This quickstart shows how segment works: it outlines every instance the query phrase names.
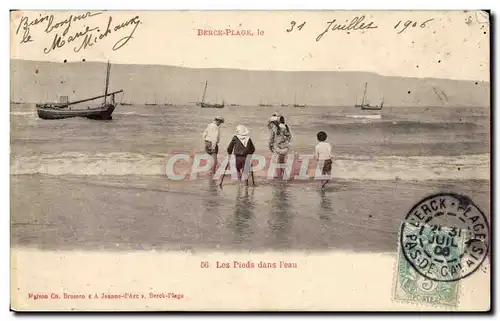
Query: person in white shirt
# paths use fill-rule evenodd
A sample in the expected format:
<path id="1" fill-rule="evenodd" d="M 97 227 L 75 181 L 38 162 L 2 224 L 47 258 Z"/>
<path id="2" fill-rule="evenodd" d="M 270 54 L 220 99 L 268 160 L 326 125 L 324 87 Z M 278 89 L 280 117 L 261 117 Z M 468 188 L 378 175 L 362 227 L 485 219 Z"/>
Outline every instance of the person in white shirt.
<path id="1" fill-rule="evenodd" d="M 332 165 L 332 149 L 331 144 L 326 142 L 327 135 L 324 131 L 320 131 L 317 135 L 317 138 L 319 142 L 316 146 L 315 151 L 315 159 L 319 162 L 323 162 L 322 175 L 331 175 Z M 322 181 L 322 188 L 325 188 L 326 183 L 330 180 Z"/>
<path id="2" fill-rule="evenodd" d="M 218 144 L 220 140 L 220 132 L 219 127 L 224 121 L 224 117 L 217 116 L 212 122 L 208 124 L 202 136 L 204 140 L 205 144 L 205 152 L 211 155 L 214 159 L 214 163 L 213 172 L 215 172 L 217 160 L 218 148 Z"/>

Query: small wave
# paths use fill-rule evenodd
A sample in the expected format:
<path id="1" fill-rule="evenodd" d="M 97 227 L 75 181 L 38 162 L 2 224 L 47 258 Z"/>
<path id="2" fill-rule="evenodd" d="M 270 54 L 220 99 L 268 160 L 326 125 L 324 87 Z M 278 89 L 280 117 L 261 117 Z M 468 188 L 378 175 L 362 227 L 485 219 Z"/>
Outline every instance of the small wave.
<path id="1" fill-rule="evenodd" d="M 371 157 L 340 157 L 334 162 L 338 170 L 334 176 L 340 178 L 348 179 L 385 180 L 402 179 L 400 180 L 415 180 L 420 181 L 425 180 L 448 179 L 462 180 L 477 179 L 482 179 L 487 180 L 490 176 L 490 156 L 487 154 L 473 154 L 475 155 L 453 156 L 415 156 L 405 157 L 397 156 Z"/>
<path id="2" fill-rule="evenodd" d="M 145 155 L 137 153 L 99 153 L 91 154 L 72 152 L 65 152 L 60 154 L 47 154 L 18 157 L 13 158 L 11 166 L 11 173 L 15 175 L 30 174 L 65 175 L 69 174 L 76 175 L 160 175 L 165 174 L 165 160 L 167 156 L 157 155 Z"/>
<path id="3" fill-rule="evenodd" d="M 426 133 L 440 131 L 455 132 L 462 131 L 473 132 L 477 130 L 478 125 L 470 122 L 465 123 L 457 122 L 431 122 L 409 121 L 385 120 L 371 122 L 369 119 L 363 119 L 366 120 L 362 122 L 358 121 L 352 121 L 345 123 L 333 124 L 329 125 L 332 131 L 338 131 L 347 132 L 351 131 L 360 132 L 369 132 L 373 134 L 373 131 L 385 131 L 398 134 L 421 133 Z"/>
<path id="4" fill-rule="evenodd" d="M 346 115 L 347 118 L 362 119 L 381 119 L 382 117 L 382 115 L 380 114 L 376 114 L 372 115 Z"/>
<path id="5" fill-rule="evenodd" d="M 34 115 L 37 113 L 34 111 L 11 111 L 10 114 L 12 115 L 19 116 Z"/>
<path id="6" fill-rule="evenodd" d="M 420 180 L 454 179 L 458 180 L 481 179 L 487 180 L 490 176 L 490 154 L 475 154 L 474 155 L 452 156 L 413 156 L 407 157 L 393 156 L 368 157 L 348 155 L 339 155 L 335 157 L 332 172 L 334 178 L 361 180 Z M 113 176 L 128 175 L 166 175 L 166 164 L 171 155 L 167 154 L 110 153 L 93 153 L 95 154 L 65 152 L 61 154 L 48 154 L 14 157 L 11 163 L 11 175 L 45 174 L 50 175 L 109 175 Z M 177 162 L 175 168 L 175 174 L 189 174 L 192 166 L 187 162 Z M 266 176 L 267 168 L 255 174 L 258 176 Z M 222 162 L 222 156 L 218 162 Z"/>
<path id="7" fill-rule="evenodd" d="M 128 115 L 135 115 L 138 113 L 134 112 L 115 112 L 115 114 Z"/>
<path id="8" fill-rule="evenodd" d="M 143 117 L 152 117 L 157 115 L 150 114 L 146 114 L 135 112 L 129 112 L 131 111 L 125 112 L 118 112 L 120 111 L 116 112 L 113 114 L 123 115 L 127 115 L 127 116 L 131 115 Z"/>

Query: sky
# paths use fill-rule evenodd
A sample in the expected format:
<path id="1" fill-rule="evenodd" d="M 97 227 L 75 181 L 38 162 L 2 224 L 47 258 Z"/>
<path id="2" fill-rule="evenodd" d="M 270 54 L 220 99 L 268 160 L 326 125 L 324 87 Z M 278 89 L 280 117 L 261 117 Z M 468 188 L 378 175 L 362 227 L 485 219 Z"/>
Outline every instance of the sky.
<path id="1" fill-rule="evenodd" d="M 108 11 L 92 16 L 83 12 L 62 12 L 19 11 L 11 13 L 11 58 L 44 61 L 110 61 L 114 63 L 135 64 L 155 64 L 199 68 L 228 68 L 258 70 L 323 70 L 368 71 L 390 76 L 427 77 L 484 81 L 489 81 L 489 24 L 487 14 L 477 11 L 249 11 Z M 207 35 L 227 28 L 233 33 L 249 30 L 254 36 L 230 35 Z M 95 41 L 92 46 L 82 46 L 86 36 Z M 56 36 L 61 36 L 60 47 L 51 48 Z M 111 32 L 99 40 L 99 35 L 105 32 L 109 23 Z M 346 28 L 351 24 L 350 30 L 331 30 Z M 78 15 L 86 19 L 74 19 Z M 43 17 L 43 21 L 33 24 Z M 322 37 L 317 37 L 327 30 Z"/>

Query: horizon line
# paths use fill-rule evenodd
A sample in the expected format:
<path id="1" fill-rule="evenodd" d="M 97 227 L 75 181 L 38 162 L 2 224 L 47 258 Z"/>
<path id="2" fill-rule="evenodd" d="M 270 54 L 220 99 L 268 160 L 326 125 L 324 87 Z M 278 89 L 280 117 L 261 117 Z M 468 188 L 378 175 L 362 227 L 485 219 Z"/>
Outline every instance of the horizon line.
<path id="1" fill-rule="evenodd" d="M 290 73 L 313 72 L 340 72 L 363 73 L 372 74 L 384 77 L 398 78 L 421 79 L 448 80 L 447 81 L 479 82 L 491 84 L 491 80 L 479 80 L 465 79 L 449 78 L 427 77 L 401 76 L 397 76 L 386 75 L 371 71 L 347 70 L 341 69 L 343 70 L 281 70 L 277 69 L 273 70 L 259 69 L 245 69 L 239 68 L 217 67 L 193 67 L 164 64 L 155 63 L 151 64 L 143 63 L 119 63 L 121 62 L 113 63 L 112 61 L 108 60 L 113 65 L 128 65 L 151 66 L 158 66 L 188 69 L 209 70 L 225 70 L 255 72 L 279 72 Z M 83 63 L 97 63 L 106 64 L 106 61 L 86 60 L 62 61 L 64 62 L 45 60 L 36 60 L 17 58 L 10 58 L 10 61 L 21 61 L 43 63 L 68 64 Z M 490 79 L 491 77 L 491 71 L 490 73 Z"/>

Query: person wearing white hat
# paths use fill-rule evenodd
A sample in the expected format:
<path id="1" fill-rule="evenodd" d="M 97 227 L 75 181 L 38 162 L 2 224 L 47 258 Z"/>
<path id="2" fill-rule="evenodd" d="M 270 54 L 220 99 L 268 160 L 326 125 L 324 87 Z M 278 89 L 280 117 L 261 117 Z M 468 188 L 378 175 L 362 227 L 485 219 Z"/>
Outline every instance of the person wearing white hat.
<path id="1" fill-rule="evenodd" d="M 255 152 L 255 148 L 250 136 L 250 132 L 246 127 L 242 125 L 238 125 L 236 128 L 236 135 L 232 139 L 227 149 L 228 155 L 234 154 L 236 159 L 236 168 L 238 175 L 238 179 L 241 180 L 242 175 L 245 165 L 247 156 Z M 245 182 L 248 186 L 248 177 Z"/>
<path id="2" fill-rule="evenodd" d="M 202 136 L 204 140 L 205 144 L 205 152 L 211 155 L 214 159 L 214 163 L 213 172 L 215 172 L 217 159 L 218 149 L 218 144 L 220 140 L 220 132 L 219 128 L 222 123 L 224 123 L 224 117 L 216 116 L 212 122 L 208 124 Z"/>
<path id="3" fill-rule="evenodd" d="M 277 112 L 274 112 L 272 116 L 269 118 L 268 122 L 279 121 L 279 116 L 281 115 Z"/>

